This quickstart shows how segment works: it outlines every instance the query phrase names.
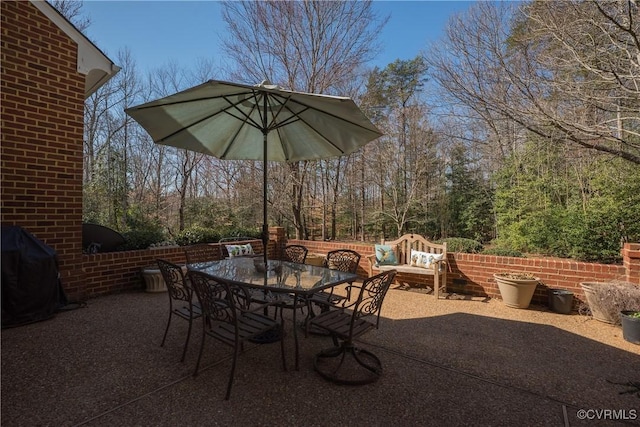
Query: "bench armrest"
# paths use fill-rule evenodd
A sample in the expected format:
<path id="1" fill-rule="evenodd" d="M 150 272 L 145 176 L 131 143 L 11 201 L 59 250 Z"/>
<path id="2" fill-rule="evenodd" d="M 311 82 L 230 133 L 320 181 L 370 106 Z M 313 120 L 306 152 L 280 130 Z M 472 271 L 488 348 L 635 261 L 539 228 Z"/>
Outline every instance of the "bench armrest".
<path id="1" fill-rule="evenodd" d="M 375 254 L 371 254 L 364 257 L 369 261 L 369 266 L 368 271 L 369 277 L 373 276 L 373 267 L 376 263 L 376 256 Z"/>
<path id="2" fill-rule="evenodd" d="M 432 263 L 434 271 L 438 273 L 442 272 L 444 268 L 446 270 L 448 267 L 448 262 L 444 259 L 439 259 L 441 260 L 436 260 Z"/>

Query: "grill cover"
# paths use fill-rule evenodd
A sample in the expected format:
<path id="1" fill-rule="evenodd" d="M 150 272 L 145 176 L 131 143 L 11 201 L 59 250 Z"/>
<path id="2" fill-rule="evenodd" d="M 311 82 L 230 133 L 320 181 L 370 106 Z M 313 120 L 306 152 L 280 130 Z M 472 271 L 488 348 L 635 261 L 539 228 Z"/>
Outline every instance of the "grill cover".
<path id="1" fill-rule="evenodd" d="M 2 226 L 1 266 L 2 328 L 21 325 L 48 319 L 54 315 L 56 311 L 67 304 L 67 300 L 60 282 L 56 252 L 50 247 L 22 228 L 17 226 Z"/>

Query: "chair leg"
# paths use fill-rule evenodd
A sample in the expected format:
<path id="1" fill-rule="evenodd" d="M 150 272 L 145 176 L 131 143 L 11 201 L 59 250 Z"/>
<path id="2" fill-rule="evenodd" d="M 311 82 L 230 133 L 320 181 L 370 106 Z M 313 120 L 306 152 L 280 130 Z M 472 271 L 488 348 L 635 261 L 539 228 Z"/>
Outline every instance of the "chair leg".
<path id="1" fill-rule="evenodd" d="M 203 319 L 203 328 L 200 348 L 196 365 L 193 376 L 197 376 L 202 355 L 205 342 L 206 330 L 205 322 Z"/>
<path id="2" fill-rule="evenodd" d="M 353 282 L 349 282 L 347 288 L 346 287 L 347 293 L 347 300 L 351 300 L 351 293 Z"/>
<path id="3" fill-rule="evenodd" d="M 169 316 L 163 337 L 162 341 L 160 345 L 162 347 L 164 346 L 165 342 L 168 332 L 171 322 L 171 320 L 173 316 L 173 312 L 170 312 Z"/>
<path id="4" fill-rule="evenodd" d="M 316 305 L 320 307 L 321 313 L 331 310 L 329 306 L 322 305 L 309 301 L 307 302 L 308 312 L 305 322 L 305 338 L 308 338 L 309 334 L 324 336 L 328 336 L 330 334 L 323 329 L 317 328 L 311 329 L 313 325 L 310 323 L 311 318 L 315 317 L 315 313 L 312 306 Z M 339 345 L 336 342 L 335 345 Z"/>
<path id="5" fill-rule="evenodd" d="M 283 363 L 283 367 L 284 371 L 288 371 L 286 359 L 286 353 L 284 343 L 284 321 L 282 321 L 282 322 L 279 329 L 280 329 L 280 333 L 281 339 L 280 338 L 281 353 L 282 361 Z"/>
<path id="6" fill-rule="evenodd" d="M 235 370 L 239 352 L 239 344 L 237 341 L 234 346 L 234 352 L 232 366 L 228 382 L 227 391 L 226 390 L 225 400 L 229 400 L 230 398 L 231 391 L 234 378 Z"/>
<path id="7" fill-rule="evenodd" d="M 190 338 L 192 327 L 193 317 L 190 317 L 188 321 L 189 325 L 188 326 L 187 336 L 185 342 L 181 359 L 181 362 L 184 362 Z"/>
<path id="8" fill-rule="evenodd" d="M 305 338 L 308 338 L 310 331 L 310 326 L 311 320 L 315 315 L 310 299 L 307 298 L 306 302 L 307 308 L 307 315 L 306 317 L 304 327 L 305 325 Z"/>
<path id="9" fill-rule="evenodd" d="M 299 345 L 297 331 L 297 318 L 296 314 L 297 310 L 295 306 L 297 301 L 294 296 L 293 311 L 293 320 L 292 318 L 293 326 L 293 330 L 295 349 L 295 370 L 298 371 L 299 369 Z"/>
<path id="10" fill-rule="evenodd" d="M 284 316 L 284 307 L 276 307 L 276 310 L 280 310 L 280 319 L 281 323 L 279 328 L 280 336 L 281 350 L 283 359 L 284 371 L 288 370 L 286 365 L 284 343 L 284 327 L 285 323 Z M 293 329 L 295 348 L 295 355 L 296 359 L 295 364 L 295 370 L 299 370 L 299 356 L 298 341 L 296 327 L 296 322 L 295 305 L 294 303 L 293 315 L 293 319 L 292 321 L 293 325 Z"/>

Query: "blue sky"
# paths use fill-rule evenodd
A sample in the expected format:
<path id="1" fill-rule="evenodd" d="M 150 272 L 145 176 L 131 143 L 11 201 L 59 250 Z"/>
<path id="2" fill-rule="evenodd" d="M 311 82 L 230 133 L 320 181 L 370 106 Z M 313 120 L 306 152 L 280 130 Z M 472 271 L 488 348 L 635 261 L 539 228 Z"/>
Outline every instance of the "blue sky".
<path id="1" fill-rule="evenodd" d="M 213 59 L 215 64 L 220 65 L 224 62 L 218 47 L 226 27 L 222 20 L 220 3 L 214 1 L 85 1 L 83 11 L 93 21 L 85 33 L 117 64 L 117 51 L 128 47 L 140 71 L 144 72 L 164 66 L 171 60 L 176 61 L 185 68 L 195 65 L 199 58 Z M 381 16 L 392 15 L 380 37 L 385 49 L 372 64 L 382 68 L 396 59 L 412 59 L 431 42 L 437 40 L 441 35 L 449 16 L 467 9 L 471 3 L 460 1 L 375 1 L 374 6 Z"/>

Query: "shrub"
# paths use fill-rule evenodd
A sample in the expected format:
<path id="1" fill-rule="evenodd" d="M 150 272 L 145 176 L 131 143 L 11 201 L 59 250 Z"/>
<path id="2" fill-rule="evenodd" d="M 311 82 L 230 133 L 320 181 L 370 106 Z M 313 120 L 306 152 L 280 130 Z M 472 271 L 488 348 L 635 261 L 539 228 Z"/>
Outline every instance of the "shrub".
<path id="1" fill-rule="evenodd" d="M 146 229 L 133 230 L 123 233 L 126 242 L 118 248 L 121 250 L 130 250 L 145 249 L 156 243 L 165 242 L 167 238 L 166 234 L 159 228 L 144 228 Z"/>
<path id="2" fill-rule="evenodd" d="M 479 242 L 475 240 L 464 238 L 455 237 L 451 238 L 441 239 L 435 243 L 441 243 L 446 240 L 447 246 L 447 252 L 473 253 L 480 253 L 483 249 L 483 245 Z"/>
<path id="3" fill-rule="evenodd" d="M 194 226 L 180 232 L 176 237 L 177 244 L 184 246 L 201 243 L 217 243 L 221 238 L 238 237 L 242 237 L 261 238 L 261 231 L 256 229 L 226 227 L 210 228 L 198 226 Z"/>
<path id="4" fill-rule="evenodd" d="M 217 229 L 208 228 L 197 226 L 193 226 L 178 233 L 175 239 L 178 245 L 185 246 L 201 243 L 214 243 L 220 241 L 221 235 Z"/>
<path id="5" fill-rule="evenodd" d="M 624 229 L 625 219 L 621 217 L 619 211 L 603 206 L 592 209 L 586 213 L 577 210 L 573 211 L 573 226 L 566 231 L 572 245 L 569 253 L 571 257 L 581 261 L 590 262 L 612 263 L 621 262 L 620 245 L 621 229 Z"/>
<path id="6" fill-rule="evenodd" d="M 254 228 L 232 227 L 227 227 L 221 230 L 221 238 L 243 237 L 247 237 L 260 239 L 262 234 L 261 235 L 261 230 Z"/>
<path id="7" fill-rule="evenodd" d="M 482 253 L 488 255 L 504 256 L 511 257 L 526 257 L 522 252 L 516 250 L 505 248 L 495 247 L 497 248 L 488 248 L 483 250 Z"/>

